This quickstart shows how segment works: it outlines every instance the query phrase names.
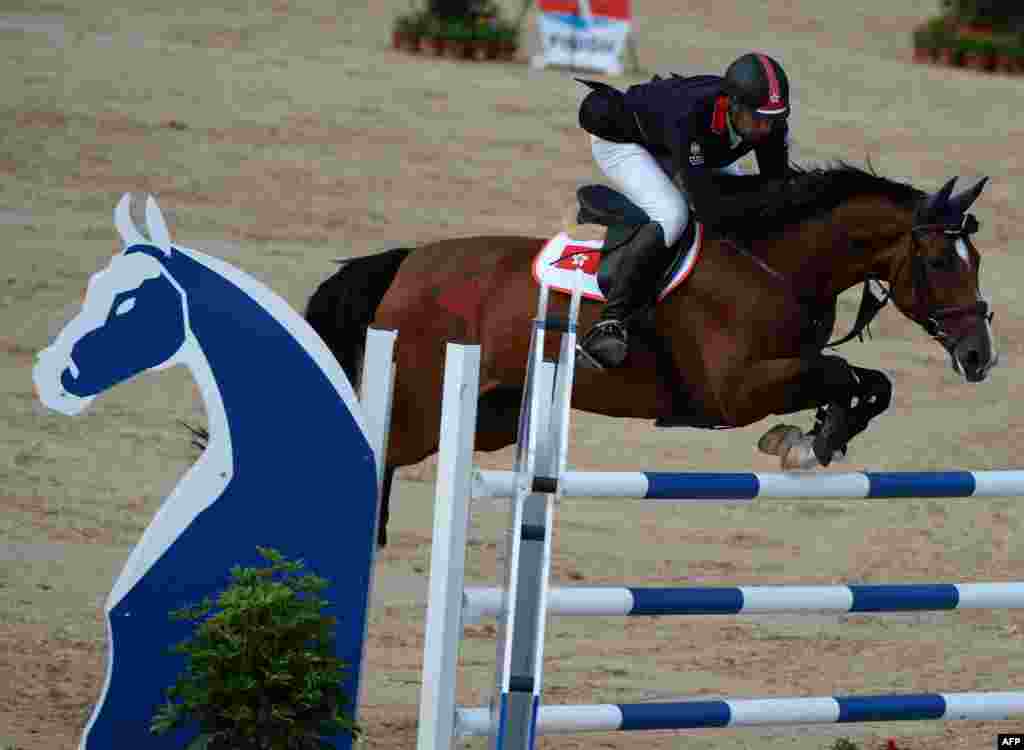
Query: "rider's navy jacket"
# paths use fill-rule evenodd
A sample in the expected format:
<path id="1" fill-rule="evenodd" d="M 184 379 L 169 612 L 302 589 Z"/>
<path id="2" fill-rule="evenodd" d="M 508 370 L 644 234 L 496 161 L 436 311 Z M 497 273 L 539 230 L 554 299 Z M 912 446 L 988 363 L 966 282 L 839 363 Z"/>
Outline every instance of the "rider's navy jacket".
<path id="1" fill-rule="evenodd" d="M 760 173 L 770 177 L 784 177 L 788 166 L 788 126 L 784 123 L 772 131 L 769 137 L 755 147 L 743 140 L 733 148 L 727 123 L 728 99 L 723 92 L 724 78 L 712 75 L 688 77 L 655 78 L 646 83 L 630 86 L 625 93 L 625 106 L 635 117 L 643 140 L 641 144 L 657 156 L 671 156 L 674 169 L 688 171 L 693 168 L 716 168 L 726 166 L 754 150 Z"/>
<path id="2" fill-rule="evenodd" d="M 585 99 L 580 111 L 580 123 L 585 130 L 606 140 L 637 143 L 647 149 L 672 176 L 679 174 L 698 213 L 707 221 L 721 220 L 729 214 L 743 216 L 743 203 L 725 200 L 715 187 L 708 170 L 726 166 L 752 151 L 756 156 L 759 172 L 769 177 L 785 177 L 789 170 L 789 150 L 788 125 L 781 121 L 766 139 L 756 145 L 741 141 L 734 147 L 727 120 L 728 98 L 724 92 L 724 78 L 712 75 L 685 77 L 674 75 L 669 78 L 654 77 L 650 82 L 630 86 L 624 94 L 598 82 L 582 81 L 595 90 Z"/>

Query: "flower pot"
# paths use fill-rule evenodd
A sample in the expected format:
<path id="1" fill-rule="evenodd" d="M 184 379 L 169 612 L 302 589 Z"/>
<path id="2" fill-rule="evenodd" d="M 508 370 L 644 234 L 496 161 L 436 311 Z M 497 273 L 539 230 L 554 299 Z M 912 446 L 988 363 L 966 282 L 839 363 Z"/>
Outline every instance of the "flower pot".
<path id="1" fill-rule="evenodd" d="M 410 32 L 395 31 L 392 36 L 394 49 L 409 52 L 417 52 L 419 48 L 419 40 L 418 35 Z"/>
<path id="2" fill-rule="evenodd" d="M 963 54 L 963 63 L 964 67 L 977 71 L 984 72 L 990 70 L 993 66 L 993 60 L 992 56 L 986 53 L 972 52 L 968 52 Z"/>
<path id="3" fill-rule="evenodd" d="M 487 45 L 486 41 L 479 39 L 474 39 L 470 44 L 469 56 L 473 59 L 479 61 L 485 60 L 487 56 Z"/>
<path id="4" fill-rule="evenodd" d="M 1016 65 L 1013 56 L 1006 54 L 998 54 L 995 59 L 995 71 L 1002 73 L 1011 73 L 1015 72 Z"/>
<path id="5" fill-rule="evenodd" d="M 445 41 L 442 37 L 432 36 L 423 36 L 420 40 L 420 50 L 426 53 L 440 56 L 444 54 L 446 45 Z"/>
<path id="6" fill-rule="evenodd" d="M 958 30 L 959 35 L 963 37 L 979 39 L 988 39 L 993 38 L 994 30 L 990 25 L 966 24 L 960 26 Z"/>
<path id="7" fill-rule="evenodd" d="M 406 34 L 404 50 L 411 53 L 418 53 L 420 50 L 420 46 L 421 38 L 419 34 L 415 33 Z"/>
<path id="8" fill-rule="evenodd" d="M 496 60 L 499 58 L 501 51 L 500 43 L 496 40 L 490 39 L 485 44 L 485 51 L 486 59 L 491 60 Z"/>
<path id="9" fill-rule="evenodd" d="M 913 61 L 916 63 L 931 63 L 934 59 L 934 53 L 932 49 L 927 47 L 915 47 L 913 51 Z"/>
<path id="10" fill-rule="evenodd" d="M 960 50 L 954 47 L 945 47 L 939 50 L 939 59 L 943 64 L 951 66 L 958 66 L 961 64 L 962 56 Z"/>
<path id="11" fill-rule="evenodd" d="M 515 59 L 518 48 L 518 44 L 513 41 L 503 41 L 500 45 L 499 58 L 508 61 Z"/>
<path id="12" fill-rule="evenodd" d="M 452 59 L 460 60 L 465 59 L 469 56 L 470 47 L 467 41 L 460 39 L 448 39 L 446 43 L 445 51 L 447 56 Z"/>

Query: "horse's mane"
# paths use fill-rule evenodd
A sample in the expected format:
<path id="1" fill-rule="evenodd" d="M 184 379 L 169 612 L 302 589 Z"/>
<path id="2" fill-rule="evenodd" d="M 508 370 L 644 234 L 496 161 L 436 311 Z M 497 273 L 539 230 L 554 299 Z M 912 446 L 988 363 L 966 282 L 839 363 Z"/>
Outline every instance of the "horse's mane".
<path id="1" fill-rule="evenodd" d="M 829 166 L 808 168 L 792 165 L 790 177 L 783 179 L 771 179 L 756 175 L 718 175 L 713 179 L 725 195 L 745 195 L 743 201 L 746 211 L 741 227 L 733 226 L 723 228 L 745 236 L 762 235 L 780 230 L 788 225 L 820 215 L 855 197 L 862 196 L 878 196 L 886 198 L 897 205 L 911 208 L 927 194 L 909 184 L 900 183 L 878 175 L 870 167 L 868 171 L 840 161 Z"/>

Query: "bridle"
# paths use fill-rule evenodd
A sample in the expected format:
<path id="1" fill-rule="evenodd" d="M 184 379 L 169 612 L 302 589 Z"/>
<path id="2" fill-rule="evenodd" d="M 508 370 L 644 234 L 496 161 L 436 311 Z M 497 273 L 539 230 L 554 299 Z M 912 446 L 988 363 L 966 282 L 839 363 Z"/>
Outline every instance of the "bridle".
<path id="1" fill-rule="evenodd" d="M 910 230 L 911 241 L 910 258 L 914 297 L 917 302 L 915 316 L 926 333 L 951 350 L 957 346 L 959 339 L 954 339 L 945 326 L 948 321 L 969 316 L 980 316 L 988 322 L 992 321 L 994 313 L 990 311 L 987 301 L 981 298 L 968 305 L 934 306 L 930 303 L 935 297 L 929 273 L 928 263 L 921 253 L 921 237 L 927 234 L 941 232 L 951 239 L 951 243 L 961 239 L 969 248 L 974 249 L 969 237 L 980 229 L 980 225 L 974 214 L 966 213 L 960 223 L 915 223 Z"/>

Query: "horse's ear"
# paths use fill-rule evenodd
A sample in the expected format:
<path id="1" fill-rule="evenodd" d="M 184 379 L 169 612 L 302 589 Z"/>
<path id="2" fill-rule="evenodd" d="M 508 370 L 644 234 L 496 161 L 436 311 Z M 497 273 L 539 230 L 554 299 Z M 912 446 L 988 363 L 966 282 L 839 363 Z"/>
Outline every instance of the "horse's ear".
<path id="1" fill-rule="evenodd" d="M 956 181 L 958 177 L 953 177 L 938 191 L 930 196 L 924 208 L 922 219 L 929 222 L 938 221 L 948 213 L 948 201 Z"/>
<path id="2" fill-rule="evenodd" d="M 130 207 L 131 205 L 131 193 L 125 193 L 120 200 L 115 209 L 114 216 L 115 225 L 118 231 L 126 248 L 139 244 L 148 244 L 147 240 L 139 231 L 135 226 L 131 217 Z"/>
<path id="3" fill-rule="evenodd" d="M 147 227 L 153 244 L 164 252 L 168 257 L 171 253 L 171 244 L 169 231 L 162 213 L 152 195 L 148 195 L 145 208 Z"/>
<path id="4" fill-rule="evenodd" d="M 967 212 L 967 211 L 980 195 L 986 184 L 989 179 L 986 175 L 976 185 L 971 188 L 960 193 L 951 199 L 949 203 L 951 209 L 955 211 L 957 215 L 961 215 Z"/>

